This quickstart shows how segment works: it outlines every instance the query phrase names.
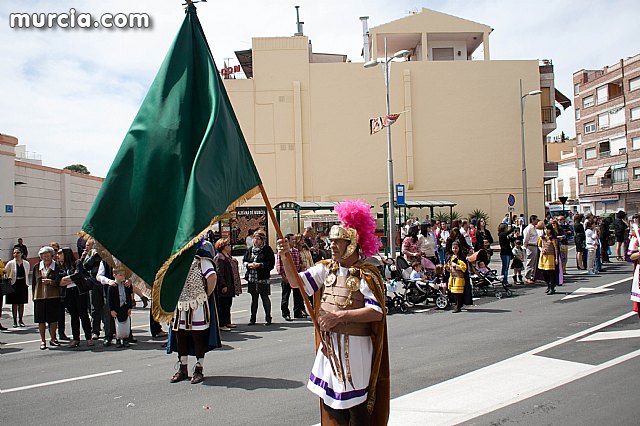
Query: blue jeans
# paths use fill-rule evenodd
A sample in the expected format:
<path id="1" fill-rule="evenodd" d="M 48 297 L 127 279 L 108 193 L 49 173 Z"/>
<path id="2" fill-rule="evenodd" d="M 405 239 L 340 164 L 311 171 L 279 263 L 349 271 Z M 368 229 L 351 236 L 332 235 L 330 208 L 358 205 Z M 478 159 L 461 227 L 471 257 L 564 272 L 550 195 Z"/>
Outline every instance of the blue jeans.
<path id="1" fill-rule="evenodd" d="M 508 283 L 509 266 L 511 258 L 511 255 L 500 255 L 502 263 L 502 271 L 501 273 L 503 277 L 502 280 L 503 285 Z"/>
<path id="2" fill-rule="evenodd" d="M 445 260 L 445 248 L 446 247 L 442 246 L 438 248 L 437 252 L 440 264 L 444 265 L 446 263 Z"/>

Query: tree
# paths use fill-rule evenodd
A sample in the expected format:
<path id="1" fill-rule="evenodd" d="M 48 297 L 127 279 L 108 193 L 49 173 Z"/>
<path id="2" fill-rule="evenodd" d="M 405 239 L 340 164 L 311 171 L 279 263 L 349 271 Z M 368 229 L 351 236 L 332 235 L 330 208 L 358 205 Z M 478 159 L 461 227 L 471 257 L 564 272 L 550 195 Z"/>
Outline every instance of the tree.
<path id="1" fill-rule="evenodd" d="M 90 175 L 90 171 L 87 168 L 87 167 L 81 164 L 75 164 L 64 167 L 65 170 L 69 170 L 78 173 L 88 175 Z"/>

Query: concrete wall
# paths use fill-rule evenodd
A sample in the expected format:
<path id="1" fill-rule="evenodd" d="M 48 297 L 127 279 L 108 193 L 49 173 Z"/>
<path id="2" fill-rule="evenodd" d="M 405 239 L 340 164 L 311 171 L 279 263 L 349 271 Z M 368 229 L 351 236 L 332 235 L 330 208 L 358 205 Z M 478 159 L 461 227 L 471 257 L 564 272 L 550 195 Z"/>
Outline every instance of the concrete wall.
<path id="1" fill-rule="evenodd" d="M 9 156 L 0 155 L 0 173 L 2 173 L 2 212 L 0 216 L 0 257 L 4 260 L 11 258 L 11 249 L 19 237 L 23 238 L 25 244 L 29 249 L 29 258 L 35 258 L 39 248 L 53 241 L 57 242 L 62 246 L 69 246 L 75 251 L 77 235 L 103 181 L 101 178 L 19 161 Z M 9 203 L 13 204 L 13 213 L 5 213 L 4 205 Z M 14 182 L 25 182 L 15 186 Z"/>

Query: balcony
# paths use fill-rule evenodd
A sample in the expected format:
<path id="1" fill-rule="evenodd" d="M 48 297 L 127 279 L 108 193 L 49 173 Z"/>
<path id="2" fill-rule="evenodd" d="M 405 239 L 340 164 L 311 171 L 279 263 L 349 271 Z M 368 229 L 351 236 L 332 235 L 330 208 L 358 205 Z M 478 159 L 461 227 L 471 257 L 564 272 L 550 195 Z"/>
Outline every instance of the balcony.
<path id="1" fill-rule="evenodd" d="M 550 161 L 551 162 L 545 162 L 544 165 L 544 181 L 551 180 L 551 179 L 558 178 L 558 164 L 559 163 Z"/>

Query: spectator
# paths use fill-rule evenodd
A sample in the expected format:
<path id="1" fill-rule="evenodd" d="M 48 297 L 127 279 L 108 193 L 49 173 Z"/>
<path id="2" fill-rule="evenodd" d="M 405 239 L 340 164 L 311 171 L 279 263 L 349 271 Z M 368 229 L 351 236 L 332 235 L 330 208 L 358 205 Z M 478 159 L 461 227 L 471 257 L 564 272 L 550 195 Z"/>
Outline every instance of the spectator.
<path id="1" fill-rule="evenodd" d="M 283 318 L 287 321 L 292 321 L 289 306 L 289 299 L 292 292 L 292 288 L 287 277 L 282 263 L 282 259 L 279 253 L 276 259 L 276 272 L 282 276 L 282 280 L 281 285 L 282 289 L 281 298 L 281 310 Z M 299 250 L 298 250 L 293 234 L 289 234 L 284 237 L 288 240 L 290 249 L 289 251 L 294 264 L 295 269 L 298 273 L 304 270 L 304 268 Z M 294 304 L 294 315 L 297 315 L 304 307 L 302 297 L 297 288 L 293 293 Z"/>
<path id="2" fill-rule="evenodd" d="M 624 244 L 626 238 L 629 232 L 628 231 L 629 226 L 625 220 L 626 218 L 626 213 L 622 210 L 617 212 L 615 216 L 614 227 L 614 231 L 616 242 L 616 258 L 619 262 L 623 260 L 622 254 L 625 249 Z"/>
<path id="3" fill-rule="evenodd" d="M 58 340 L 63 340 L 67 341 L 71 340 L 66 334 L 66 304 L 65 300 L 66 294 L 66 287 L 61 285 L 60 289 L 60 295 L 59 314 L 57 326 Z M 64 258 L 60 248 L 60 245 L 56 242 L 51 242 L 50 245 L 54 250 L 54 261 L 60 266 L 59 270 L 61 271 L 64 277 L 66 272 L 63 267 Z"/>
<path id="4" fill-rule="evenodd" d="M 476 232 L 476 243 L 475 247 L 477 251 L 478 250 L 483 247 L 486 240 L 489 244 L 489 245 L 493 244 L 494 240 L 490 231 L 486 226 L 486 223 L 484 219 L 480 219 L 478 222 Z"/>
<path id="5" fill-rule="evenodd" d="M 595 226 L 594 221 L 588 220 L 585 225 L 585 245 L 588 253 L 587 256 L 587 266 L 588 274 L 592 276 L 595 272 L 596 253 L 598 241 L 597 233 L 594 228 Z"/>
<path id="6" fill-rule="evenodd" d="M 28 250 L 26 246 L 26 245 L 23 244 L 23 240 L 22 238 L 18 238 L 17 243 L 18 244 L 14 245 L 14 248 L 19 248 L 21 251 L 23 255 L 22 258 L 26 260 L 27 258 L 28 260 Z"/>
<path id="7" fill-rule="evenodd" d="M 319 261 L 323 258 L 316 236 L 315 230 L 311 227 L 306 227 L 303 233 L 304 241 L 311 253 L 314 264 Z"/>
<path id="8" fill-rule="evenodd" d="M 447 222 L 443 221 L 441 223 L 441 227 L 438 239 L 438 248 L 439 264 L 444 265 L 446 260 L 446 245 L 448 238 L 449 240 L 450 233 Z"/>
<path id="9" fill-rule="evenodd" d="M 574 217 L 574 223 L 573 227 L 574 231 L 574 240 L 576 248 L 576 255 L 577 269 L 580 270 L 586 269 L 586 260 L 585 256 L 586 246 L 586 235 L 584 226 L 582 223 L 584 217 L 580 214 L 576 214 Z"/>
<path id="10" fill-rule="evenodd" d="M 423 222 L 420 226 L 420 233 L 418 237 L 418 249 L 421 255 L 430 261 L 436 266 L 438 262 L 436 255 L 436 250 L 437 246 L 436 237 L 432 231 L 431 222 Z"/>
<path id="11" fill-rule="evenodd" d="M 506 286 L 508 282 L 509 265 L 512 257 L 512 245 L 514 241 L 513 235 L 515 228 L 511 227 L 504 223 L 501 223 L 498 228 L 498 233 L 500 248 L 500 256 L 502 264 L 502 284 Z M 514 283 L 515 281 L 515 274 L 514 276 Z"/>
<path id="12" fill-rule="evenodd" d="M 77 240 L 77 247 L 78 259 L 81 258 L 82 255 L 86 247 L 86 241 L 83 237 L 79 237 Z"/>
<path id="13" fill-rule="evenodd" d="M 454 241 L 451 245 L 452 256 L 446 265 L 446 270 L 449 272 L 450 276 L 448 283 L 448 289 L 453 294 L 455 301 L 455 306 L 452 312 L 455 313 L 461 312 L 464 301 L 464 294 L 466 285 L 465 281 L 465 273 L 467 270 L 467 264 L 460 255 L 460 245 L 458 241 Z"/>
<path id="14" fill-rule="evenodd" d="M 216 267 L 217 277 L 216 291 L 218 296 L 219 304 L 219 322 L 221 331 L 229 331 L 236 326 L 231 324 L 231 310 L 233 299 L 236 295 L 231 262 L 231 244 L 229 239 L 224 238 L 218 240 L 215 245 L 217 253 L 214 259 L 214 263 Z"/>
<path id="15" fill-rule="evenodd" d="M 410 265 L 416 262 L 420 262 L 421 256 L 420 252 L 417 245 L 418 239 L 418 225 L 412 225 L 408 230 L 407 235 L 403 240 L 401 252 Z"/>
<path id="16" fill-rule="evenodd" d="M 556 271 L 558 263 L 558 255 L 559 251 L 553 228 L 551 225 L 547 225 L 545 229 L 545 236 L 538 239 L 538 247 L 540 252 L 538 264 L 538 269 L 541 270 L 545 281 L 547 285 L 546 293 L 549 295 L 555 294 L 555 289 L 557 276 Z"/>
<path id="17" fill-rule="evenodd" d="M 270 272 L 273 268 L 275 263 L 275 257 L 272 249 L 266 242 L 266 233 L 262 230 L 257 230 L 253 236 L 254 246 L 246 251 L 243 260 L 245 266 L 246 272 L 245 278 L 248 283 L 248 292 L 252 295 L 251 314 L 249 325 L 254 325 L 256 321 L 256 317 L 258 306 L 258 298 L 262 299 L 263 308 L 265 312 L 265 325 L 269 325 L 272 323 L 270 293 Z"/>
<path id="18" fill-rule="evenodd" d="M 527 284 L 535 284 L 536 263 L 538 256 L 538 243 L 539 237 L 536 231 L 536 227 L 539 221 L 536 215 L 531 215 L 529 219 L 529 225 L 523 230 L 523 245 L 526 251 L 525 278 Z"/>
<path id="19" fill-rule="evenodd" d="M 92 335 L 92 340 L 98 339 L 102 329 L 101 325 L 102 321 L 102 313 L 104 302 L 103 290 L 102 286 L 97 280 L 97 275 L 100 265 L 102 259 L 94 247 L 94 240 L 90 238 L 86 241 L 86 245 L 78 263 L 78 267 L 89 281 L 93 284 L 92 289 L 89 294 L 90 300 L 91 323 Z"/>
<path id="20" fill-rule="evenodd" d="M 5 270 L 5 266 L 1 258 L 0 259 L 0 278 L 4 278 Z M 3 302 L 2 294 L 0 294 L 0 319 L 1 317 Z M 2 326 L 0 323 L 0 331 L 5 331 L 9 328 Z"/>
<path id="21" fill-rule="evenodd" d="M 524 284 L 522 276 L 522 272 L 524 264 L 524 260 L 525 256 L 524 251 L 522 247 L 522 241 L 518 239 L 515 240 L 515 245 L 512 251 L 513 257 L 512 267 L 514 272 L 513 273 L 513 278 L 514 284 L 518 284 L 518 280 L 520 284 Z"/>
<path id="22" fill-rule="evenodd" d="M 108 291 L 108 302 L 111 318 L 113 318 L 115 327 L 116 343 L 116 348 L 128 347 L 129 343 L 128 339 L 130 334 L 131 326 L 131 314 L 133 306 L 133 291 L 130 285 L 126 287 L 124 272 L 122 267 L 117 267 L 112 270 L 116 286 L 109 286 Z"/>
<path id="23" fill-rule="evenodd" d="M 611 263 L 609 257 L 609 250 L 610 252 L 609 244 L 609 240 L 611 235 L 610 228 L 610 217 L 606 217 L 600 219 L 599 234 L 600 245 L 601 255 L 601 259 L 602 263 Z M 602 268 L 600 268 L 601 271 L 606 271 Z"/>
<path id="24" fill-rule="evenodd" d="M 75 261 L 72 249 L 65 247 L 58 253 L 62 255 L 62 268 L 64 275 L 60 283 L 66 287 L 65 305 L 71 319 L 72 339 L 68 348 L 74 348 L 79 346 L 80 336 L 80 322 L 82 326 L 88 346 L 92 346 L 91 327 L 88 312 L 88 293 L 80 293 L 79 289 L 75 283 L 70 278 L 76 271 Z"/>
<path id="25" fill-rule="evenodd" d="M 566 221 L 564 216 L 559 216 L 557 219 L 557 229 L 556 229 L 559 245 L 561 257 L 562 272 L 566 275 L 566 271 L 568 258 L 569 244 L 570 228 Z"/>
<path id="26" fill-rule="evenodd" d="M 98 282 L 102 284 L 103 304 L 102 317 L 104 328 L 104 335 L 103 346 L 107 347 L 111 345 L 115 331 L 115 324 L 109 308 L 109 304 L 108 295 L 110 286 L 115 286 L 116 284 L 113 273 L 113 268 L 103 259 L 100 264 L 96 278 Z"/>
<path id="27" fill-rule="evenodd" d="M 26 326 L 23 320 L 24 312 L 24 306 L 28 301 L 28 280 L 30 280 L 30 263 L 22 258 L 22 250 L 18 247 L 13 248 L 13 259 L 5 265 L 4 274 L 11 279 L 11 283 L 14 289 L 13 293 L 6 295 L 6 303 L 12 305 L 13 324 L 14 328 Z"/>
<path id="28" fill-rule="evenodd" d="M 49 324 L 50 345 L 56 347 L 61 345 L 56 338 L 56 331 L 60 314 L 60 290 L 61 280 L 63 273 L 60 267 L 57 263 L 53 261 L 54 252 L 53 248 L 49 246 L 45 246 L 40 249 L 38 254 L 41 260 L 40 264 L 34 266 L 32 279 L 33 287 L 34 313 L 34 322 L 38 324 L 41 341 L 40 349 L 43 350 L 47 348 L 45 335 L 46 325 Z"/>

